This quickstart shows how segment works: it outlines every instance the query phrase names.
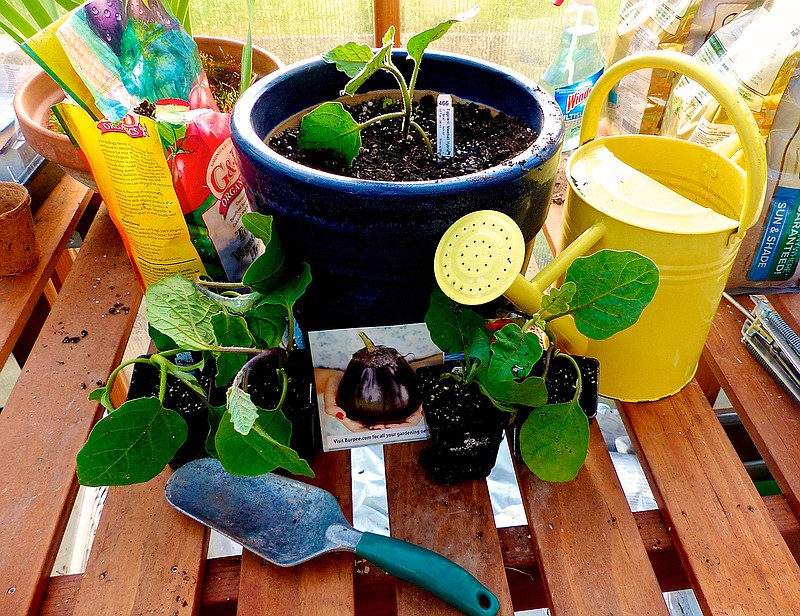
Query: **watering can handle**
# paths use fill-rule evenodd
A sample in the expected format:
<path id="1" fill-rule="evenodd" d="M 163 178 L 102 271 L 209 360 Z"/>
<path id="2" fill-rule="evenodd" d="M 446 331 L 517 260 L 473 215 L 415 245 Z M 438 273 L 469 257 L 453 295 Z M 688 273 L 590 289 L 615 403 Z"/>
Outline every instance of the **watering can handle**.
<path id="1" fill-rule="evenodd" d="M 705 87 L 723 107 L 731 119 L 741 141 L 746 171 L 745 195 L 737 232 L 731 237 L 741 239 L 759 215 L 763 201 L 767 174 L 766 155 L 763 140 L 750 110 L 735 90 L 709 69 L 705 64 L 693 57 L 679 52 L 659 51 L 634 54 L 610 66 L 597 82 L 586 101 L 580 136 L 581 145 L 596 138 L 601 109 L 611 89 L 622 77 L 639 69 L 655 68 L 675 71 L 695 80 Z"/>

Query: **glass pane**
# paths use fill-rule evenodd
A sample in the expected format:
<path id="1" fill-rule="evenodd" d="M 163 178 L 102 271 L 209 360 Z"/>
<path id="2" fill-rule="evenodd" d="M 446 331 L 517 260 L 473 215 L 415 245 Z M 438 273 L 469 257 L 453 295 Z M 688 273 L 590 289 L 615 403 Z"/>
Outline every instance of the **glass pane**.
<path id="1" fill-rule="evenodd" d="M 444 37 L 431 45 L 432 49 L 451 51 L 492 61 L 518 71 L 537 81 L 545 70 L 557 48 L 561 31 L 562 12 L 568 0 L 559 8 L 553 6 L 550 0 L 443 0 L 433 2 L 426 0 L 405 0 L 402 4 L 402 24 L 401 39 L 404 45 L 410 36 L 443 20 L 454 16 L 479 3 L 481 12 L 470 21 L 454 25 Z M 620 0 L 596 0 L 600 23 L 604 50 L 608 46 L 612 29 L 616 23 Z"/>
<path id="2" fill-rule="evenodd" d="M 281 0 L 254 0 L 255 14 L 253 24 L 254 43 L 272 52 L 287 64 L 319 54 L 338 44 L 352 40 L 369 44 L 373 44 L 373 13 L 371 0 L 333 0 L 326 2 L 303 0 L 288 2 Z M 246 0 L 199 0 L 192 4 L 193 34 L 213 35 L 242 40 L 246 37 Z"/>

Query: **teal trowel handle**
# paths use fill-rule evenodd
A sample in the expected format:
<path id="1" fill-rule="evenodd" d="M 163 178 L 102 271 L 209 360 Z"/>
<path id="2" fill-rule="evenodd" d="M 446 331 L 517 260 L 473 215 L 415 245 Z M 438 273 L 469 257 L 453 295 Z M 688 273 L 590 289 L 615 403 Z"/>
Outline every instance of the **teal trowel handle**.
<path id="1" fill-rule="evenodd" d="M 470 573 L 455 563 L 436 553 L 416 545 L 393 538 L 366 532 L 362 536 L 355 548 L 356 555 L 366 559 L 392 575 L 427 590 L 463 612 L 471 616 L 493 616 L 499 611 L 499 602 L 496 596 L 487 589 Z"/>

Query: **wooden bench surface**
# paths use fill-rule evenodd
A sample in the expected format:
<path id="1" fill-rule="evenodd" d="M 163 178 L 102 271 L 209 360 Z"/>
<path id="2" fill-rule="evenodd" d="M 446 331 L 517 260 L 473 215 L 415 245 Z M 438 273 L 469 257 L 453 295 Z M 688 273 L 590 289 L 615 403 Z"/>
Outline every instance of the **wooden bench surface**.
<path id="1" fill-rule="evenodd" d="M 723 303 L 720 307 L 697 380 L 676 395 L 659 402 L 621 405 L 621 412 L 658 502 L 659 510 L 631 513 L 596 423 L 592 428 L 589 457 L 575 481 L 549 485 L 519 467 L 517 472 L 529 526 L 496 530 L 484 480 L 448 487 L 432 484 L 418 465 L 419 442 L 385 447 L 391 534 L 437 551 L 467 568 L 500 598 L 501 614 L 548 605 L 554 615 L 668 614 L 661 591 L 692 587 L 705 614 L 800 614 L 800 510 L 799 411 L 739 343 L 740 314 Z M 148 484 L 110 489 L 85 574 L 50 578 L 50 572 L 76 491 L 75 456 L 102 410 L 85 396 L 120 360 L 141 295 L 112 222 L 101 208 L 32 350 L 0 420 L 0 614 L 95 615 L 142 614 L 443 615 L 457 613 L 439 600 L 344 553 L 328 555 L 289 570 L 273 567 L 251 554 L 207 561 L 207 533 L 202 526 L 175 512 L 162 496 L 168 470 Z M 760 498 L 707 400 L 720 386 L 728 394 L 785 495 Z M 315 483 L 333 491 L 349 514 L 351 507 L 349 454 L 342 452 L 317 455 Z M 70 202 L 77 211 L 87 194 L 67 181 L 56 186 L 51 199 Z M 775 300 L 788 322 L 800 328 L 800 295 L 787 295 Z M 88 331 L 78 344 L 63 344 L 64 335 Z M 19 296 L 27 303 L 40 291 L 35 285 Z M 65 233 L 52 229 L 53 244 L 62 246 Z M 118 301 L 131 310 L 115 314 L 107 310 Z M 1 333 L 12 338 L 19 325 Z"/>

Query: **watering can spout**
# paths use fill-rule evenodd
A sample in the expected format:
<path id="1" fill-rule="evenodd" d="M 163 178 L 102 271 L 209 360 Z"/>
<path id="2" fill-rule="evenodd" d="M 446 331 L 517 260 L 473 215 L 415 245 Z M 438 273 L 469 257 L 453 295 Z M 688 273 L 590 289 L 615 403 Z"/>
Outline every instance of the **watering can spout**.
<path id="1" fill-rule="evenodd" d="M 524 265 L 525 242 L 521 231 L 513 219 L 499 212 L 486 210 L 468 214 L 451 226 L 439 242 L 435 259 L 435 273 L 438 284 L 451 299 L 466 305 L 484 304 L 504 296 L 526 315 L 533 315 L 540 310 L 543 295 L 549 286 L 563 275 L 574 258 L 586 253 L 603 235 L 605 227 L 601 222 L 587 230 L 569 247 L 531 280 L 526 279 L 520 272 Z M 556 318 L 548 324 L 562 348 L 574 355 L 584 355 L 588 347 L 588 340 L 577 329 L 571 315 Z"/>

